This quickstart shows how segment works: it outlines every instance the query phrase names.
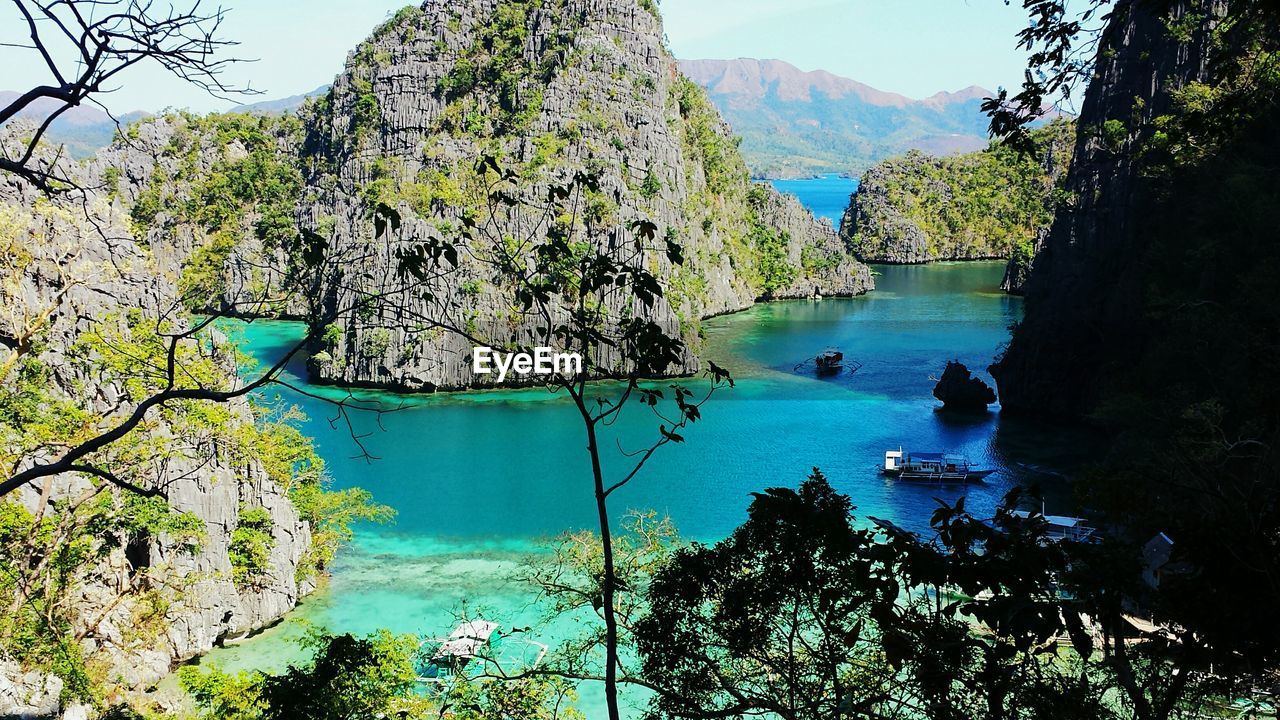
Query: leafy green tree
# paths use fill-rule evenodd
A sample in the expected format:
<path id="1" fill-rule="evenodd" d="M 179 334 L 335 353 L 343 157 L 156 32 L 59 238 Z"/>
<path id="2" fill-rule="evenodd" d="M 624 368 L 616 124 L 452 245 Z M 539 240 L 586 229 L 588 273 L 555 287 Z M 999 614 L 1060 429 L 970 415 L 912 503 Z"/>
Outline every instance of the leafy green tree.
<path id="1" fill-rule="evenodd" d="M 989 519 L 975 518 L 966 511 L 963 497 L 953 505 L 941 503 L 930 521 L 935 534 L 929 541 L 881 521 L 887 572 L 903 585 L 904 598 L 879 620 L 879 640 L 889 662 L 902 680 L 895 697 L 931 718 L 1109 718 L 1117 715 L 1103 699 L 1109 686 L 1102 681 L 1103 670 L 1089 663 L 1094 655 L 1094 639 L 1086 627 L 1088 609 L 1061 594 L 1061 577 L 1073 564 L 1074 543 L 1049 541 L 1043 517 L 1014 515 L 1022 493 L 1014 489 Z"/>
<path id="2" fill-rule="evenodd" d="M 635 627 L 636 648 L 643 659 L 643 675 L 662 688 L 651 705 L 659 717 L 737 717 L 763 713 L 790 720 L 868 716 L 890 701 L 894 675 L 876 641 L 875 618 L 888 614 L 898 595 L 899 583 L 880 570 L 875 532 L 852 527 L 850 498 L 836 492 L 818 470 L 796 490 L 777 487 L 755 495 L 746 522 L 727 539 L 711 547 L 697 546 L 682 550 L 655 575 L 647 594 L 650 609 Z"/>
<path id="3" fill-rule="evenodd" d="M 649 686 L 636 662 L 634 631 L 648 609 L 647 592 L 654 575 L 669 563 L 680 546 L 678 532 L 670 520 L 654 513 L 633 511 L 625 517 L 619 530 L 612 538 L 615 583 L 614 612 L 619 631 L 618 640 L 620 662 L 619 683 Z M 546 610 L 544 620 L 553 625 L 565 618 L 594 617 L 603 620 L 603 584 L 605 576 L 603 546 L 597 533 L 589 531 L 567 533 L 551 544 L 551 557 L 532 560 L 522 578 L 535 589 Z M 576 681 L 603 681 L 602 673 L 592 658 L 597 655 L 604 640 L 598 624 L 588 624 L 578 636 L 565 638 L 549 654 L 540 673 Z"/>
<path id="4" fill-rule="evenodd" d="M 384 631 L 371 638 L 362 639 L 349 635 L 317 638 L 313 644 L 318 645 L 316 655 L 304 666 L 292 666 L 282 674 L 264 676 L 258 688 L 265 709 L 262 717 L 266 720 L 283 720 L 300 717 L 322 720 L 346 720 L 393 715 L 398 709 L 397 700 L 409 696 L 416 679 L 413 659 L 417 644 L 412 636 L 394 636 Z"/>
<path id="5" fill-rule="evenodd" d="M 1206 665 L 1215 655 L 1205 643 L 1180 636 L 1176 625 L 1152 632 L 1136 629 L 1128 613 L 1148 601 L 1134 547 L 1114 541 L 1092 544 L 1053 540 L 1041 515 L 1013 512 L 1024 497 L 1012 491 L 990 519 L 976 518 L 960 502 L 938 505 L 927 538 L 874 518 L 873 528 L 860 527 L 851 514 L 851 503 L 816 472 L 796 490 L 775 488 L 756 496 L 744 524 L 720 544 L 680 549 L 643 582 L 645 602 L 631 632 L 641 669 L 629 680 L 653 691 L 649 714 L 656 718 L 719 718 L 764 714 L 786 718 L 933 718 L 944 719 L 1135 718 L 1157 720 L 1222 712 L 1233 699 L 1267 697 Z"/>
<path id="6" fill-rule="evenodd" d="M 1280 91 L 1280 11 L 1270 2 L 1191 3 L 1089 2 L 1073 5 L 1039 0 L 1025 2 L 1033 20 L 1021 37 L 1032 53 L 1024 93 L 991 104 L 994 131 L 1019 139 L 1044 98 L 1082 81 L 1150 63 L 1172 63 L 1183 75 L 1174 83 L 1163 70 L 1149 97 L 1114 97 L 1102 80 L 1089 89 L 1097 103 L 1079 144 L 1090 152 L 1066 189 L 1097 189 L 1096 174 L 1122 170 L 1123 208 L 1103 196 L 1103 207 L 1091 206 L 1087 196 L 1060 221 L 1106 238 L 1109 266 L 1081 268 L 1098 288 L 1115 279 L 1126 291 L 1132 312 L 1119 327 L 1103 329 L 1085 310 L 1058 313 L 1030 296 L 1026 320 L 1012 340 L 1011 353 L 1047 357 L 1044 337 L 1087 337 L 1071 347 L 1090 365 L 1067 385 L 1091 401 L 1083 409 L 1111 440 L 1106 457 L 1078 485 L 1083 501 L 1103 513 L 1129 548 L 1101 558 L 1090 552 L 1071 564 L 1092 574 L 1070 573 L 1071 587 L 1102 631 L 1101 653 L 1127 708 L 1137 718 L 1168 718 L 1216 709 L 1212 703 L 1252 697 L 1280 686 L 1280 640 L 1271 609 L 1280 604 L 1276 538 L 1280 536 L 1276 448 L 1280 446 L 1280 386 L 1276 382 L 1280 329 L 1275 312 L 1280 195 L 1273 180 L 1280 169 L 1276 139 Z M 1131 567 L 1140 547 L 1161 532 L 1173 541 L 1157 587 L 1135 586 Z M 1071 263 L 1078 238 L 1049 236 L 1050 251 L 1061 250 L 1057 263 Z M 1078 307 L 1100 306 L 1097 290 L 1071 300 Z M 1092 21 L 1110 11 L 1107 31 Z M 1142 617 L 1141 630 L 1125 619 L 1136 612 Z"/>

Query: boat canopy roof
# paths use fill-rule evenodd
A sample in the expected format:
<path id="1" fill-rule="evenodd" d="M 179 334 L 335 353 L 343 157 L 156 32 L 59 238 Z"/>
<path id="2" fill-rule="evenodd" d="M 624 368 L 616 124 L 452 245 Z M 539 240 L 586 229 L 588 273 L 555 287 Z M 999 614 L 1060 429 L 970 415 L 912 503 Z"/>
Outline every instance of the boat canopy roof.
<path id="1" fill-rule="evenodd" d="M 1076 517 L 1049 515 L 1043 515 L 1043 518 L 1049 526 L 1065 528 L 1073 528 L 1081 526 L 1085 523 L 1085 519 Z M 1031 511 L 1020 510 L 1012 512 L 1013 515 L 1022 519 L 1029 519 L 1032 515 Z"/>
<path id="2" fill-rule="evenodd" d="M 496 623 L 482 620 L 475 620 L 460 624 L 449 636 L 435 654 L 436 658 L 448 657 L 473 658 L 498 627 Z"/>
<path id="3" fill-rule="evenodd" d="M 1047 515 L 1043 517 L 1050 526 L 1054 526 L 1068 528 L 1073 528 L 1080 525 L 1085 521 L 1081 518 L 1063 516 Z"/>

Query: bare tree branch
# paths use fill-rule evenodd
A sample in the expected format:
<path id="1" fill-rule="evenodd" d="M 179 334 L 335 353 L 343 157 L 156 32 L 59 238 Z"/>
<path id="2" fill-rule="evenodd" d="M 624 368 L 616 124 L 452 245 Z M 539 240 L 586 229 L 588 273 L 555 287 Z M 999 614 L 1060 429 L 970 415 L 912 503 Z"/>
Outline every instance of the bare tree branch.
<path id="1" fill-rule="evenodd" d="M 54 80 L 31 88 L 0 108 L 0 125 L 24 113 L 38 115 L 38 128 L 17 153 L 0 155 L 0 170 L 20 177 L 48 195 L 77 188 L 76 182 L 59 170 L 58 157 L 49 162 L 36 154 L 50 126 L 64 113 L 87 102 L 98 104 L 94 96 L 114 90 L 109 84 L 128 69 L 144 61 L 156 62 L 171 74 L 219 98 L 258 93 L 250 87 L 232 85 L 223 79 L 225 69 L 243 59 L 220 57 L 222 51 L 237 44 L 220 36 L 226 10 L 203 11 L 201 0 L 196 0 L 184 11 L 170 5 L 160 8 L 148 0 L 12 0 L 28 31 L 31 45 L 8 45 L 33 50 Z M 69 54 L 75 61 L 59 61 Z"/>

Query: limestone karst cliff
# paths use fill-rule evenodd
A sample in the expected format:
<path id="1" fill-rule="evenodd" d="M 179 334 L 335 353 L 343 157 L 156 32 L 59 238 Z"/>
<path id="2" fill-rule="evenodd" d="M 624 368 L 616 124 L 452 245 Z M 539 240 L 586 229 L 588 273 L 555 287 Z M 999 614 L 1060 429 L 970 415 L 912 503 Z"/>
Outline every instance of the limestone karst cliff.
<path id="1" fill-rule="evenodd" d="M 1075 125 L 1068 120 L 1057 120 L 1033 133 L 1037 148 L 1029 155 L 1021 155 L 997 143 L 984 151 L 948 157 L 935 157 L 916 152 L 882 161 L 865 172 L 841 222 L 840 234 L 862 261 L 911 264 L 943 260 L 1012 259 L 1021 267 L 1033 253 L 1034 238 L 1052 219 L 1056 191 L 1070 161 Z"/>
<path id="2" fill-rule="evenodd" d="M 1041 246 L 1026 284 L 1026 314 L 1004 356 L 992 368 L 1004 409 L 1078 418 L 1096 407 L 1108 370 L 1122 369 L 1142 345 L 1149 326 L 1144 322 L 1146 253 L 1152 238 L 1144 229 L 1142 197 L 1150 197 L 1150 183 L 1144 176 L 1142 147 L 1160 132 L 1159 123 L 1177 113 L 1175 97 L 1185 88 L 1214 81 L 1209 56 L 1215 42 L 1215 28 L 1227 5 L 1223 2 L 1173 3 L 1166 10 L 1136 2 L 1119 3 L 1102 37 L 1095 73 L 1082 104 L 1073 163 L 1064 182 L 1068 205 L 1060 208 Z"/>
<path id="3" fill-rule="evenodd" d="M 296 216 L 302 185 L 299 153 L 303 129 L 296 116 L 170 113 L 130 125 L 125 134 L 86 162 L 88 172 L 105 194 L 125 208 L 132 233 L 152 251 L 157 272 L 175 287 L 187 308 L 243 316 L 304 317 L 307 313 L 306 295 L 296 286 L 290 243 L 297 235 Z"/>
<path id="4" fill-rule="evenodd" d="M 123 692 L 146 690 L 180 662 L 273 622 L 313 588 L 314 576 L 306 572 L 312 547 L 311 527 L 244 443 L 255 436 L 253 411 L 246 401 L 206 406 L 176 402 L 152 413 L 136 431 L 84 461 L 146 490 L 161 489 L 164 498 L 143 498 L 83 472 L 70 472 L 31 482 L 0 500 L 0 568 L 0 593 L 11 606 L 0 628 L 0 716 L 47 717 L 105 692 L 100 701 L 110 704 Z M 9 472 L 57 458 L 68 445 L 118 424 L 148 390 L 161 332 L 179 330 L 174 285 L 155 272 L 159 257 L 131 235 L 122 205 L 103 192 L 49 199 L 10 176 L 0 177 L 0 459 Z M 214 383 L 232 382 L 236 360 L 216 333 L 202 352 L 178 355 L 179 366 Z M 92 185 L 92 169 L 81 180 Z"/>
<path id="5" fill-rule="evenodd" d="M 660 19 L 647 3 L 574 0 L 510 0 L 456 3 L 433 1 L 401 10 L 354 50 L 329 92 L 302 107 L 298 117 L 169 115 L 139 124 L 93 161 L 130 212 L 136 232 L 155 250 L 161 271 L 179 286 L 191 307 L 246 315 L 298 317 L 326 325 L 310 367 L 318 381 L 419 391 L 463 388 L 488 382 L 471 374 L 466 358 L 474 342 L 439 324 L 504 343 L 527 332 L 531 322 L 517 315 L 508 283 L 481 242 L 461 245 L 459 266 L 406 293 L 395 253 L 432 237 L 458 241 L 463 220 L 489 222 L 493 236 L 523 237 L 538 223 L 536 204 L 552 188 L 586 172 L 597 185 L 583 197 L 575 226 L 598 250 L 627 244 L 635 222 L 646 221 L 684 248 L 685 263 L 677 267 L 659 252 L 645 259 L 667 293 L 655 308 L 610 307 L 620 317 L 638 313 L 685 337 L 691 349 L 672 373 L 696 369 L 697 324 L 701 318 L 746 308 L 757 300 L 859 294 L 873 288 L 870 272 L 855 260 L 842 240 L 791 197 L 752 183 L 729 128 L 698 86 L 684 77 L 663 44 Z M 478 158 L 494 156 L 515 176 L 517 205 L 493 214 Z M 295 271 L 298 253 L 287 245 L 302 230 L 325 240 L 329 266 L 315 275 Z M 378 235 L 373 215 L 377 207 L 392 207 L 403 220 L 394 237 Z"/>
<path id="6" fill-rule="evenodd" d="M 678 268 L 658 253 L 646 260 L 668 292 L 653 309 L 625 303 L 610 312 L 649 318 L 695 342 L 698 319 L 748 307 L 758 299 L 860 294 L 871 288 L 870 273 L 847 253 L 839 239 L 793 200 L 751 183 L 730 131 L 700 88 L 682 76 L 662 40 L 661 22 L 649 3 L 632 0 L 481 0 L 464 4 L 432 0 L 391 18 L 350 55 L 330 94 L 302 112 L 308 128 L 301 224 L 330 239 L 330 250 L 344 257 L 373 249 L 325 280 L 321 293 L 330 309 L 346 307 L 395 276 L 393 248 L 432 237 L 451 236 L 467 216 L 495 224 L 496 234 L 518 237 L 537 223 L 532 206 L 554 185 L 585 171 L 595 176 L 598 186 L 585 195 L 582 216 L 596 228 L 585 239 L 599 250 L 627 244 L 632 223 L 646 220 L 683 246 L 686 263 Z M 322 381 L 422 390 L 468 387 L 488 380 L 472 376 L 466 358 L 473 343 L 453 333 L 423 331 L 423 319 L 447 316 L 453 325 L 504 339 L 516 337 L 533 322 L 514 312 L 506 278 L 486 258 L 486 247 L 464 243 L 458 268 L 419 290 L 338 318 L 311 367 Z M 516 175 L 518 204 L 496 215 L 485 207 L 484 176 L 475 167 L 481 156 L 495 156 Z M 396 208 L 404 220 L 395 239 L 378 238 L 370 211 L 379 204 Z M 691 353 L 674 373 L 694 370 L 697 360 Z"/>

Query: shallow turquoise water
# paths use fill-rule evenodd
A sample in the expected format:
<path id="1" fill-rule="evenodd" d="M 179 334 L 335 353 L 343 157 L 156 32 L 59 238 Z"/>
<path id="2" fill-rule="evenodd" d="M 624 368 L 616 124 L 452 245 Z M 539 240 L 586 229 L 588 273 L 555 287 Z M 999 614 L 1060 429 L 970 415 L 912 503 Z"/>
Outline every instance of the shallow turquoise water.
<path id="1" fill-rule="evenodd" d="M 686 432 L 686 444 L 664 448 L 638 478 L 613 497 L 615 516 L 635 507 L 668 514 L 686 537 L 714 541 L 743 521 L 751 492 L 778 485 L 796 486 L 815 465 L 856 502 L 859 516 L 881 516 L 913 529 L 924 529 L 938 497 L 966 495 L 969 509 L 985 513 L 1015 483 L 1037 482 L 1060 492 L 1055 472 L 1085 459 L 1078 440 L 1053 428 L 1033 427 L 1002 419 L 997 412 L 957 420 L 938 413 L 930 389 L 948 359 L 959 359 L 980 375 L 1008 336 L 1007 327 L 1020 317 L 1021 301 L 998 292 L 1001 263 L 974 263 L 880 268 L 876 292 L 856 299 L 774 303 L 708 322 L 705 356 L 734 371 L 738 388 L 721 393 L 704 408 L 705 419 Z M 339 486 L 362 485 L 400 513 L 394 525 L 360 528 L 354 546 L 340 554 L 329 583 L 280 626 L 238 647 L 217 651 L 207 660 L 234 668 L 278 668 L 295 655 L 289 642 L 308 621 L 342 632 L 367 633 L 382 627 L 429 636 L 447 632 L 464 610 L 518 626 L 538 619 L 530 590 L 515 579 L 516 570 L 545 539 L 567 530 L 592 527 L 594 508 L 582 433 L 570 404 L 542 390 L 405 398 L 371 392 L 363 396 L 404 408 L 380 418 L 356 418 L 376 461 L 359 460 L 346 427 L 330 425 L 331 406 L 290 392 L 285 395 L 309 414 L 304 431 L 315 438 Z M 986 484 L 967 488 L 894 484 L 873 469 L 887 448 L 911 449 L 956 451 L 1000 469 Z M 254 323 L 243 332 L 251 354 L 273 358 L 300 330 L 289 323 Z M 822 380 L 794 366 L 830 344 L 864 365 L 855 373 Z M 657 422 L 638 407 L 624 415 L 610 439 L 632 449 L 654 433 Z M 599 690 L 586 687 L 582 704 L 590 719 L 599 716 Z M 606 454 L 607 470 L 621 472 L 622 456 Z M 563 625 L 542 630 L 550 636 L 572 631 Z"/>
<path id="2" fill-rule="evenodd" d="M 836 174 L 829 174 L 820 177 L 796 180 L 774 180 L 768 181 L 779 191 L 795 195 L 818 217 L 826 220 L 838 228 L 840 220 L 849 204 L 850 197 L 858 188 L 858 180 L 854 178 L 846 178 Z"/>

